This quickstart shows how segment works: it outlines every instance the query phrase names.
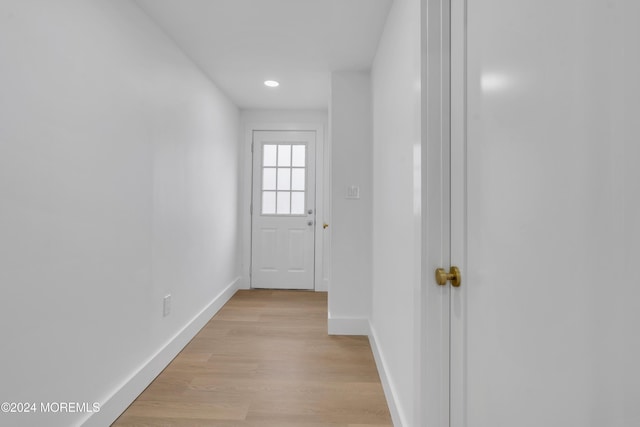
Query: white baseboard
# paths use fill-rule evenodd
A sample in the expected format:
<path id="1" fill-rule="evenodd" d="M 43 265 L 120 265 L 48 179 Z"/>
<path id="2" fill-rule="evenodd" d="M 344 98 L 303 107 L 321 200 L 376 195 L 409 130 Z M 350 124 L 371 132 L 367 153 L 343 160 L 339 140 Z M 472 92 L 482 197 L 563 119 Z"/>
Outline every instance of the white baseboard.
<path id="1" fill-rule="evenodd" d="M 91 413 L 80 425 L 84 427 L 103 427 L 112 424 L 140 394 L 162 371 L 233 295 L 238 290 L 240 278 L 236 278 L 181 330 L 173 337 L 155 354 L 147 361 L 126 381 L 101 403 L 99 412 Z"/>
<path id="2" fill-rule="evenodd" d="M 238 285 L 238 289 L 247 290 L 251 289 L 250 279 L 249 281 L 248 277 L 250 276 L 246 275 L 248 276 L 240 277 L 237 280 Z"/>
<path id="3" fill-rule="evenodd" d="M 331 312 L 328 315 L 328 335 L 369 335 L 369 318 L 342 317 L 332 317 Z"/>
<path id="4" fill-rule="evenodd" d="M 373 326 L 374 325 L 369 324 L 369 340 L 385 395 L 393 423 L 394 427 L 405 427 L 409 426 L 406 416 L 403 412 L 399 403 L 397 392 L 388 370 L 384 355 L 378 344 L 377 335 Z"/>
<path id="5" fill-rule="evenodd" d="M 328 292 L 328 287 L 329 289 L 328 283 L 328 279 L 323 279 L 319 281 L 316 281 L 316 286 L 315 288 L 316 292 Z"/>

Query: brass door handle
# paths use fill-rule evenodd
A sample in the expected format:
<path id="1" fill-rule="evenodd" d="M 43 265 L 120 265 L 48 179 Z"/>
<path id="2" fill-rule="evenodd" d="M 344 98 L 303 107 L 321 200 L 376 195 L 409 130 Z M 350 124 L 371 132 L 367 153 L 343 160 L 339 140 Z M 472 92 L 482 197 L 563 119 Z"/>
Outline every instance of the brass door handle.
<path id="1" fill-rule="evenodd" d="M 329 227 L 329 224 L 325 223 L 323 225 L 323 229 L 325 229 Z"/>
<path id="2" fill-rule="evenodd" d="M 461 276 L 459 268 L 455 266 L 451 266 L 449 274 L 444 269 L 440 268 L 436 269 L 435 273 L 435 277 L 437 284 L 443 286 L 450 280 L 453 287 L 459 287 L 461 284 Z"/>

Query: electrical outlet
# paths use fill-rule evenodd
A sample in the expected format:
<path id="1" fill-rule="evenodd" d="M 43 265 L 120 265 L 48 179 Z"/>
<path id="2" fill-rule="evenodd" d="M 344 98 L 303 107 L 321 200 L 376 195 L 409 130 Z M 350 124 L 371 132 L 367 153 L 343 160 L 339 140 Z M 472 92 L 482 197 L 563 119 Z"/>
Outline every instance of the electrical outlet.
<path id="1" fill-rule="evenodd" d="M 167 317 L 170 314 L 171 310 L 171 294 L 168 294 L 164 297 L 163 302 L 163 317 Z"/>

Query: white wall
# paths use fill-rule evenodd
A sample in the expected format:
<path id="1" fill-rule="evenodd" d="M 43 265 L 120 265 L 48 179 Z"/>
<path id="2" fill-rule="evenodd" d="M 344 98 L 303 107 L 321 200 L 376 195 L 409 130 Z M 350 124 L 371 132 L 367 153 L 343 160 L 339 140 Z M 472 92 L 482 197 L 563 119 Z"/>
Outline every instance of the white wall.
<path id="1" fill-rule="evenodd" d="M 170 343 L 184 342 L 194 330 L 187 327 L 239 274 L 237 251 L 237 171 L 238 111 L 137 7 L 128 2 L 101 0 L 28 1 L 4 0 L 0 6 L 0 266 L 2 301 L 3 349 L 0 355 L 0 402 L 98 402 L 107 406 L 92 419 L 91 425 L 107 425 L 181 346 Z M 66 426 L 79 424 L 86 414 L 0 414 L 0 424 L 16 426 Z M 162 318 L 162 298 L 166 292 L 174 295 L 170 317 Z M 145 367 L 149 361 L 156 363 L 151 371 Z"/>
<path id="2" fill-rule="evenodd" d="M 242 137 L 242 159 L 239 174 L 239 180 L 243 183 L 240 196 L 241 200 L 241 235 L 242 247 L 241 266 L 242 276 L 241 287 L 250 288 L 251 236 L 251 220 L 250 211 L 252 184 L 252 158 L 251 147 L 253 130 L 317 130 L 316 153 L 316 238 L 321 237 L 316 242 L 316 250 L 321 252 L 323 256 L 316 256 L 316 267 L 316 279 L 315 287 L 316 291 L 327 291 L 330 274 L 330 234 L 321 228 L 323 222 L 330 222 L 329 211 L 329 192 L 323 190 L 329 188 L 329 175 L 326 169 L 329 164 L 329 154 L 325 142 L 325 136 L 328 123 L 327 111 L 321 110 L 242 110 L 240 114 L 240 130 Z"/>
<path id="3" fill-rule="evenodd" d="M 326 110 L 261 110 L 245 109 L 241 111 L 240 118 L 242 124 L 245 125 L 249 123 L 267 123 L 274 124 L 292 123 L 296 124 L 321 123 L 326 125 L 328 120 L 328 115 Z"/>
<path id="4" fill-rule="evenodd" d="M 379 352 L 379 361 L 387 382 L 387 392 L 397 413 L 394 418 L 396 425 L 412 426 L 419 425 L 414 416 L 418 373 L 416 369 L 416 329 L 419 321 L 415 303 L 420 284 L 420 138 L 420 106 L 421 102 L 420 79 L 420 0 L 396 0 L 392 6 L 372 69 L 373 128 L 373 298 L 371 322 L 373 342 Z"/>
<path id="5" fill-rule="evenodd" d="M 331 264 L 332 272 L 328 298 L 329 308 L 329 333 L 368 335 L 368 321 L 371 311 L 371 276 L 372 188 L 372 136 L 371 81 L 369 72 L 341 71 L 332 73 L 330 113 L 331 167 L 332 194 L 331 199 L 332 220 L 330 228 L 332 247 Z M 347 189 L 350 185 L 359 187 L 359 199 L 347 199 Z"/>

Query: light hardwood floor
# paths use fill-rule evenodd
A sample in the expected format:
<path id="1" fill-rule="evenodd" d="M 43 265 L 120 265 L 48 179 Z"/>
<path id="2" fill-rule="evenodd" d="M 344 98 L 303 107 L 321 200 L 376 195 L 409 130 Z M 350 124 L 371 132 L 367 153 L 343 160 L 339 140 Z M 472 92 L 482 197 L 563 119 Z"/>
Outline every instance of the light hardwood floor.
<path id="1" fill-rule="evenodd" d="M 197 427 L 392 427 L 391 420 L 367 337 L 327 336 L 327 301 L 325 292 L 251 290 L 238 292 L 120 417 L 113 425 L 119 427 L 168 426 Z"/>

